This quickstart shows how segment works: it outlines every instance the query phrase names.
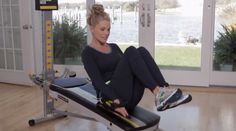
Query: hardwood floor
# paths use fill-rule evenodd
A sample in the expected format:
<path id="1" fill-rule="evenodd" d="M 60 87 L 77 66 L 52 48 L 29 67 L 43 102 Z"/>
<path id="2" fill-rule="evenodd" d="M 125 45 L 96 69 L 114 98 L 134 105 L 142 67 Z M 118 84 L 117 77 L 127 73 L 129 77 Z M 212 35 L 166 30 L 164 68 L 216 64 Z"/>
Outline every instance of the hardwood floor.
<path id="1" fill-rule="evenodd" d="M 207 88 L 193 87 L 184 87 L 183 90 L 188 93 L 192 94 L 193 98 L 192 102 L 163 112 L 157 112 L 155 109 L 154 103 L 152 102 L 154 98 L 150 91 L 146 90 L 145 91 L 144 97 L 140 103 L 140 105 L 156 113 L 161 116 L 160 127 L 160 131 L 234 131 L 236 128 L 236 88 L 212 87 Z M 103 124 L 96 122 L 92 122 L 87 120 L 83 120 L 78 118 L 68 117 L 46 122 L 30 127 L 28 125 L 28 120 L 36 117 L 42 115 L 43 108 L 42 107 L 42 90 L 37 87 L 31 87 L 1 83 L 0 84 L 0 131 L 103 131 L 107 130 Z M 59 107 L 65 106 L 61 103 L 55 103 Z"/>

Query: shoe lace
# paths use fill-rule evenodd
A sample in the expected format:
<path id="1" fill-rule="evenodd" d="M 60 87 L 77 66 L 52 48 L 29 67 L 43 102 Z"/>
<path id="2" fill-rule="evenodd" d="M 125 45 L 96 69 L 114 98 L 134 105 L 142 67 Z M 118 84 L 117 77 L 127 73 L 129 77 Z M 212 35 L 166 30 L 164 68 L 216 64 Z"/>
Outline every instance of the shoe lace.
<path id="1" fill-rule="evenodd" d="M 164 91 L 160 91 L 160 93 L 156 96 L 155 100 L 155 104 L 156 106 L 159 105 L 163 100 L 164 102 L 165 95 Z"/>

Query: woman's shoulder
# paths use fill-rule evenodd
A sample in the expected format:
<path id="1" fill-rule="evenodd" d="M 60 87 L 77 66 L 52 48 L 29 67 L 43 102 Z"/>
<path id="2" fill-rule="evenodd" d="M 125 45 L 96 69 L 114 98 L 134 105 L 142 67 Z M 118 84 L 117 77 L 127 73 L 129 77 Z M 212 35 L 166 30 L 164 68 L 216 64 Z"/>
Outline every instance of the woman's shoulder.
<path id="1" fill-rule="evenodd" d="M 86 52 L 88 49 L 88 45 L 86 45 L 83 50 L 82 52 Z"/>
<path id="2" fill-rule="evenodd" d="M 89 45 L 86 45 L 83 50 L 82 52 L 82 56 L 89 54 L 90 54 L 91 50 L 91 47 L 87 46 Z"/>
<path id="3" fill-rule="evenodd" d="M 86 45 L 83 50 L 83 52 L 89 52 L 94 51 L 94 48 L 88 45 Z"/>

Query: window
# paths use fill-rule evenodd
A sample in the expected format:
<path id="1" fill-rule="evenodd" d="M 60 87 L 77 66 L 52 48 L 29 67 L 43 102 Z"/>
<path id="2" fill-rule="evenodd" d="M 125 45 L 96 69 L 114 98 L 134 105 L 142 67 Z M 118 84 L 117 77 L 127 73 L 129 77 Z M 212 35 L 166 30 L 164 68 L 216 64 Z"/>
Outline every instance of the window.
<path id="1" fill-rule="evenodd" d="M 54 47 L 54 64 L 73 65 L 78 65 L 82 64 L 81 59 L 81 54 L 84 47 L 86 46 L 87 42 L 87 38 L 86 17 L 86 1 L 84 0 L 62 0 L 58 1 L 59 6 L 59 10 L 55 11 L 53 11 L 53 23 L 54 21 L 53 29 L 53 33 L 54 39 L 53 37 Z"/>
<path id="2" fill-rule="evenodd" d="M 217 0 L 216 2 L 215 21 L 215 34 L 214 38 L 213 57 L 214 58 L 213 63 L 213 69 L 216 71 L 226 71 L 230 72 L 232 71 L 236 71 L 236 1 L 234 0 L 226 0 L 228 1 L 222 0 Z"/>
<path id="3" fill-rule="evenodd" d="M 203 0 L 156 0 L 155 19 L 155 60 L 159 64 L 161 68 L 167 69 L 188 70 L 200 70 L 201 66 L 201 50 L 202 28 L 203 2 Z"/>
<path id="4" fill-rule="evenodd" d="M 131 45 L 136 46 L 138 46 L 138 25 L 139 21 L 138 14 L 138 0 L 131 0 L 127 1 L 121 0 L 114 1 L 100 0 L 96 0 L 96 2 L 101 4 L 104 6 L 105 10 L 110 16 L 112 22 L 111 27 L 110 38 L 109 36 L 108 42 L 118 44 L 121 49 L 124 50 L 129 46 Z"/>

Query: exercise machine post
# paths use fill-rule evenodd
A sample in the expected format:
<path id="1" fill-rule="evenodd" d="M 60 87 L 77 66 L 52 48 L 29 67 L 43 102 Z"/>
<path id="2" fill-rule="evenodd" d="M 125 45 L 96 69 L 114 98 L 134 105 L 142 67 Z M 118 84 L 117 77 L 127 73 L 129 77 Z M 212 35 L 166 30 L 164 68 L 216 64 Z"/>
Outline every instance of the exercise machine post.
<path id="1" fill-rule="evenodd" d="M 42 73 L 44 81 L 43 82 L 41 86 L 42 86 L 43 92 L 43 116 L 39 118 L 29 120 L 29 125 L 31 126 L 41 122 L 49 120 L 58 118 L 59 117 L 66 116 L 61 114 L 53 112 L 54 108 L 54 101 L 53 99 L 49 99 L 49 83 L 52 83 L 54 79 L 53 61 L 53 45 L 52 22 L 52 10 L 57 10 L 58 8 L 58 1 L 56 0 L 35 0 L 35 9 L 42 12 L 42 38 L 43 45 L 42 43 L 43 51 L 42 49 L 43 59 L 43 73 Z"/>

